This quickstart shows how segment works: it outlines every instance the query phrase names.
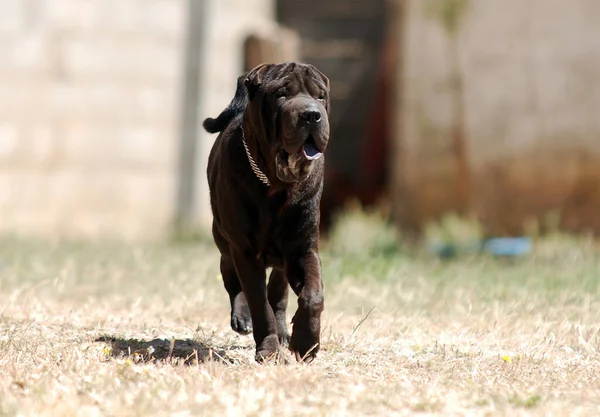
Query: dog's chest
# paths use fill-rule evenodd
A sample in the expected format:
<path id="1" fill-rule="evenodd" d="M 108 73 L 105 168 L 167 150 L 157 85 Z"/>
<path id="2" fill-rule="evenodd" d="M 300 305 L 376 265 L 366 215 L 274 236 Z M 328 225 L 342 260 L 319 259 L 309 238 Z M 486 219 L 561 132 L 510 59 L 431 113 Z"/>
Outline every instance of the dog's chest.
<path id="1" fill-rule="evenodd" d="M 283 266 L 283 258 L 281 236 L 279 232 L 280 228 L 274 220 L 273 218 L 269 228 L 263 231 L 259 239 L 259 250 L 256 257 L 266 266 L 270 266 L 279 267 Z"/>
<path id="2" fill-rule="evenodd" d="M 261 230 L 259 238 L 259 250 L 257 257 L 267 266 L 283 266 L 283 256 L 282 252 L 283 236 L 286 229 L 293 226 L 293 219 L 288 216 L 287 210 L 288 196 L 286 192 L 281 192 L 270 196 L 268 203 L 263 208 L 261 215 Z"/>

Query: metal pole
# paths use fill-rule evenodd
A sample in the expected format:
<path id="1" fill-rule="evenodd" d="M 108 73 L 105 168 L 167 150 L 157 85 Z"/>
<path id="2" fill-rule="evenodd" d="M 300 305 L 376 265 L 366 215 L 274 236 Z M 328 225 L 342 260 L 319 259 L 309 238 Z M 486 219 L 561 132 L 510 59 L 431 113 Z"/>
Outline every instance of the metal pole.
<path id="1" fill-rule="evenodd" d="M 184 61 L 182 91 L 182 100 L 180 126 L 179 156 L 178 165 L 176 208 L 175 219 L 175 232 L 180 234 L 194 226 L 196 178 L 198 143 L 198 130 L 200 126 L 198 122 L 198 106 L 200 98 L 200 83 L 203 68 L 201 62 L 204 44 L 203 38 L 204 34 L 205 0 L 188 0 L 187 37 L 184 52 Z"/>

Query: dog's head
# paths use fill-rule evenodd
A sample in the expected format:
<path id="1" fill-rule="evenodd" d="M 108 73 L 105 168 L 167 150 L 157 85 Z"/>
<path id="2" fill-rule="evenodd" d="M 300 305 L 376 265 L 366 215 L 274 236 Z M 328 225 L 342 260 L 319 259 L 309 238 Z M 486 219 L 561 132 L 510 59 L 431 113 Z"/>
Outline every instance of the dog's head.
<path id="1" fill-rule="evenodd" d="M 330 129 L 329 122 L 330 107 L 329 94 L 329 79 L 311 64 L 289 63 L 281 64 L 262 64 L 250 71 L 245 78 L 245 86 L 248 92 L 249 101 L 246 110 L 244 121 L 252 125 L 252 131 L 257 133 L 258 145 L 264 158 L 273 158 L 277 177 L 284 182 L 298 182 L 308 177 L 315 164 L 323 155 L 328 145 Z"/>

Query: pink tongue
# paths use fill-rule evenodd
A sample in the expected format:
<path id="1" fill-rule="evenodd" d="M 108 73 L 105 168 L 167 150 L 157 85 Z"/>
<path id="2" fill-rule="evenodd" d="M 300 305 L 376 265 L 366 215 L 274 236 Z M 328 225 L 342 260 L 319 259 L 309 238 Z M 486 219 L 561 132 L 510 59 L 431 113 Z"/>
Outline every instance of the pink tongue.
<path id="1" fill-rule="evenodd" d="M 317 150 L 315 146 L 311 143 L 305 143 L 302 149 L 305 157 L 310 160 L 314 160 L 320 158 L 323 154 Z"/>

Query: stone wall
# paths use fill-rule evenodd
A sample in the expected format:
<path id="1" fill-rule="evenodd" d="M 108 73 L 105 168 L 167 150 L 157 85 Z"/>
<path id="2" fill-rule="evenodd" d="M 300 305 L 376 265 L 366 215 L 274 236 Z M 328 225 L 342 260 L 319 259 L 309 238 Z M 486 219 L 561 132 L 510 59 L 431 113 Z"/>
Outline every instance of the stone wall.
<path id="1" fill-rule="evenodd" d="M 0 232 L 30 235 L 109 236 L 128 238 L 153 238 L 168 235 L 174 218 L 178 180 L 178 164 L 188 0 L 0 0 L 0 112 Z M 236 78 L 243 68 L 242 46 L 246 35 L 253 31 L 270 30 L 273 12 L 270 0 L 206 0 L 206 14 L 203 25 L 205 46 L 200 65 L 203 77 L 200 83 L 199 122 L 206 116 L 215 116 L 229 101 L 233 93 Z M 196 182 L 199 219 L 210 219 L 205 173 L 205 161 L 214 138 L 200 131 L 197 138 L 200 148 Z"/>
<path id="2" fill-rule="evenodd" d="M 1 0 L 0 5 L 0 47 L 3 52 L 0 58 L 0 231 L 23 234 L 108 235 L 123 236 L 158 235 L 164 232 L 170 218 L 173 201 L 177 126 L 184 26 L 184 0 Z"/>

